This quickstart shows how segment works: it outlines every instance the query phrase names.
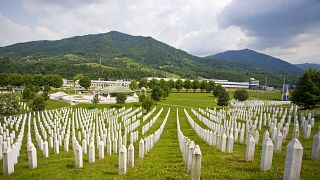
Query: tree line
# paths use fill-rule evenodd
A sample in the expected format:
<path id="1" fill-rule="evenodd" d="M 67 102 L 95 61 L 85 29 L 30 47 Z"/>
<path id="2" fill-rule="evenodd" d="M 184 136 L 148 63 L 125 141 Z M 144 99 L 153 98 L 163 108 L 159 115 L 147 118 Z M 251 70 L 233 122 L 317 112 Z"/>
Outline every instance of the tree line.
<path id="1" fill-rule="evenodd" d="M 154 102 L 159 101 L 168 97 L 174 87 L 179 93 L 183 88 L 187 92 L 192 89 L 194 93 L 198 88 L 202 92 L 212 92 L 217 99 L 217 104 L 220 106 L 228 106 L 230 97 L 228 91 L 223 87 L 219 84 L 215 84 L 213 81 L 209 81 L 209 82 L 205 80 L 201 81 L 195 80 L 192 81 L 188 79 L 184 81 L 180 79 L 176 81 L 172 80 L 166 81 L 164 79 L 156 80 L 158 79 L 153 79 L 148 82 L 146 78 L 144 78 L 139 81 L 132 80 L 130 85 L 130 89 L 134 90 L 141 89 L 141 93 L 139 96 L 139 101 L 141 102 L 145 109 L 150 110 Z M 234 94 L 234 98 L 240 101 L 244 101 L 248 99 L 249 96 L 247 91 L 243 90 L 237 90 Z M 147 95 L 146 88 L 152 89 L 150 95 Z"/>
<path id="2" fill-rule="evenodd" d="M 40 87 L 45 86 L 50 86 L 58 88 L 62 86 L 63 82 L 62 78 L 60 75 L 54 74 L 42 75 L 44 74 L 27 74 L 7 73 L 0 73 L 0 86 L 5 87 L 10 86 L 14 86 L 16 87 L 21 86 L 25 86 L 29 84 Z"/>
<path id="3" fill-rule="evenodd" d="M 141 89 L 143 87 L 152 89 L 157 86 L 159 86 L 163 89 L 169 88 L 171 92 L 171 89 L 176 89 L 178 93 L 179 92 L 183 89 L 187 92 L 189 92 L 189 90 L 193 90 L 194 93 L 198 88 L 202 92 L 209 92 L 213 91 L 216 85 L 213 81 L 205 81 L 194 80 L 192 81 L 188 79 L 184 81 L 183 82 L 180 78 L 176 81 L 172 80 L 167 81 L 163 79 L 157 80 L 158 79 L 153 79 L 148 82 L 146 78 L 143 78 L 138 81 L 134 80 L 131 81 L 130 87 L 133 91 L 139 88 Z"/>
<path id="4" fill-rule="evenodd" d="M 8 90 L 12 91 L 12 87 L 17 87 L 24 86 L 21 95 L 22 101 L 27 101 L 29 105 L 32 110 L 36 111 L 45 110 L 45 102 L 49 99 L 49 95 L 50 87 L 58 88 L 62 86 L 63 82 L 61 76 L 57 75 L 27 74 L 5 73 L 0 73 L 0 87 L 8 87 Z M 18 113 L 20 111 L 19 107 L 20 97 L 19 95 L 12 93 L 7 94 L 1 94 L 0 99 L 0 114 L 5 115 L 10 115 Z"/>

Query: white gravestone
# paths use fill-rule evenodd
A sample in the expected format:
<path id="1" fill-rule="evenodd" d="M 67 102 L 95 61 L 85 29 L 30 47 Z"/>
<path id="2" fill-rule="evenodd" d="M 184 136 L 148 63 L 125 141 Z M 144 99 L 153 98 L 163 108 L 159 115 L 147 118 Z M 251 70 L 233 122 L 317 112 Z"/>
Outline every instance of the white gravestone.
<path id="1" fill-rule="evenodd" d="M 127 154 L 126 156 L 127 151 L 125 146 L 123 145 L 122 144 L 119 150 L 119 158 L 118 165 L 119 163 L 118 168 L 118 173 L 119 175 L 126 174 L 127 166 L 126 168 L 127 164 L 127 161 L 126 163 L 127 158 Z"/>
<path id="2" fill-rule="evenodd" d="M 251 134 L 248 141 L 248 142 L 246 146 L 246 153 L 245 160 L 248 161 L 252 161 L 254 160 L 255 146 L 255 140 L 253 136 Z"/>
<path id="3" fill-rule="evenodd" d="M 303 148 L 301 144 L 298 139 L 293 139 L 287 146 L 286 158 L 285 163 L 284 174 L 283 179 L 286 180 L 296 180 L 300 179 L 300 175 L 302 160 L 303 152 Z"/>
<path id="4" fill-rule="evenodd" d="M 265 171 L 271 169 L 272 165 L 273 151 L 273 144 L 271 139 L 269 138 L 265 140 L 263 144 L 262 151 L 260 166 L 260 170 L 263 171 Z"/>
<path id="5" fill-rule="evenodd" d="M 197 145 L 196 145 L 193 152 L 193 156 L 190 178 L 192 180 L 200 180 L 201 172 L 202 155 L 201 152 L 200 147 Z"/>
<path id="6" fill-rule="evenodd" d="M 130 168 L 134 167 L 134 147 L 131 143 L 128 148 L 128 167 Z"/>

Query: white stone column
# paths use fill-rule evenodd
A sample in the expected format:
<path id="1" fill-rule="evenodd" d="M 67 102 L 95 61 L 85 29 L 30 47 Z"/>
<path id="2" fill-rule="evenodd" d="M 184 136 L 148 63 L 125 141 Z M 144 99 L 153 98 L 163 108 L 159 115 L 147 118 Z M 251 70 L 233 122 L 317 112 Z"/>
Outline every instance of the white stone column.
<path id="1" fill-rule="evenodd" d="M 57 140 L 55 140 L 54 147 L 54 154 L 57 155 L 59 154 L 59 141 Z"/>
<path id="2" fill-rule="evenodd" d="M 118 140 L 116 139 L 114 139 L 113 144 L 113 151 L 116 155 L 118 152 Z"/>
<path id="3" fill-rule="evenodd" d="M 276 152 L 280 152 L 282 148 L 282 141 L 283 137 L 282 139 L 282 134 L 279 129 L 278 132 L 275 138 L 275 142 L 274 151 Z"/>
<path id="4" fill-rule="evenodd" d="M 99 146 L 99 159 L 103 159 L 104 157 L 104 145 L 103 141 L 100 141 Z"/>
<path id="5" fill-rule="evenodd" d="M 134 167 L 134 147 L 131 143 L 128 148 L 128 167 L 130 168 Z"/>
<path id="6" fill-rule="evenodd" d="M 263 144 L 262 151 L 260 166 L 260 170 L 263 171 L 265 171 L 271 169 L 272 165 L 273 151 L 273 144 L 271 139 L 269 138 L 265 140 Z"/>
<path id="7" fill-rule="evenodd" d="M 87 148 L 87 143 L 86 139 L 83 139 L 82 142 L 82 150 L 83 154 L 87 154 L 87 150 L 88 146 Z"/>
<path id="8" fill-rule="evenodd" d="M 127 167 L 126 167 L 127 165 L 127 161 L 126 163 L 127 158 L 127 154 L 126 156 L 127 151 L 125 146 L 123 145 L 122 144 L 119 150 L 119 163 L 118 161 L 119 165 L 118 170 L 119 175 L 126 174 Z"/>
<path id="9" fill-rule="evenodd" d="M 48 158 L 49 156 L 49 150 L 48 143 L 49 142 L 45 141 L 43 143 L 43 156 L 44 158 Z"/>
<path id="10" fill-rule="evenodd" d="M 4 149 L 3 154 L 3 174 L 6 175 L 11 175 L 14 171 L 14 162 L 12 158 L 12 149 L 9 147 L 8 147 Z"/>
<path id="11" fill-rule="evenodd" d="M 302 160 L 303 152 L 303 148 L 301 144 L 298 139 L 294 139 L 288 144 L 287 148 L 285 164 L 283 180 L 296 180 L 300 179 L 300 175 Z"/>
<path id="12" fill-rule="evenodd" d="M 91 142 L 89 146 L 89 163 L 91 163 L 95 162 L 95 146 L 93 142 Z"/>
<path id="13" fill-rule="evenodd" d="M 234 135 L 234 142 L 238 142 L 238 138 L 239 132 L 238 128 L 235 128 Z"/>
<path id="14" fill-rule="evenodd" d="M 188 171 L 190 171 L 192 167 L 193 159 L 193 153 L 195 146 L 194 140 L 193 142 L 192 140 L 189 144 L 188 159 L 187 167 Z"/>
<path id="15" fill-rule="evenodd" d="M 269 138 L 269 134 L 268 130 L 266 130 L 263 135 L 263 142 L 262 143 L 266 142 L 264 141 L 267 140 Z"/>
<path id="16" fill-rule="evenodd" d="M 311 125 L 309 124 L 307 124 L 305 128 L 306 129 L 305 133 L 305 137 L 306 141 L 308 139 L 310 139 L 311 133 Z"/>
<path id="17" fill-rule="evenodd" d="M 220 150 L 223 152 L 227 151 L 226 150 L 226 142 L 227 144 L 226 140 L 227 142 L 227 137 L 225 133 L 223 133 L 221 140 Z"/>
<path id="18" fill-rule="evenodd" d="M 243 144 L 244 140 L 244 129 L 243 127 L 240 131 L 240 139 L 239 143 L 242 144 Z"/>
<path id="19" fill-rule="evenodd" d="M 37 168 L 37 154 L 36 149 L 33 144 L 30 144 L 28 148 L 28 155 L 29 169 L 33 169 Z"/>
<path id="20" fill-rule="evenodd" d="M 259 132 L 260 131 L 256 130 L 254 136 L 255 140 L 255 144 L 258 145 L 259 141 Z"/>
<path id="21" fill-rule="evenodd" d="M 253 136 L 251 134 L 248 141 L 248 142 L 246 146 L 246 155 L 245 160 L 248 161 L 252 161 L 254 160 L 255 146 L 255 140 Z"/>
<path id="22" fill-rule="evenodd" d="M 75 167 L 78 168 L 83 168 L 83 155 L 82 148 L 78 143 L 75 148 Z"/>
<path id="23" fill-rule="evenodd" d="M 139 156 L 140 158 L 144 158 L 144 149 L 145 151 L 144 145 L 144 141 L 142 138 L 139 143 Z"/>
<path id="24" fill-rule="evenodd" d="M 227 153 L 232 153 L 233 151 L 234 139 L 232 134 L 231 132 L 228 138 L 227 151 Z"/>
<path id="25" fill-rule="evenodd" d="M 190 178 L 192 180 L 200 180 L 201 172 L 202 155 L 200 148 L 198 145 L 196 145 L 193 152 L 192 164 Z"/>
<path id="26" fill-rule="evenodd" d="M 69 151 L 69 138 L 68 137 L 64 139 L 64 149 L 65 151 Z"/>
<path id="27" fill-rule="evenodd" d="M 112 153 L 112 142 L 110 138 L 111 137 L 108 137 L 107 142 L 107 151 L 110 156 Z"/>

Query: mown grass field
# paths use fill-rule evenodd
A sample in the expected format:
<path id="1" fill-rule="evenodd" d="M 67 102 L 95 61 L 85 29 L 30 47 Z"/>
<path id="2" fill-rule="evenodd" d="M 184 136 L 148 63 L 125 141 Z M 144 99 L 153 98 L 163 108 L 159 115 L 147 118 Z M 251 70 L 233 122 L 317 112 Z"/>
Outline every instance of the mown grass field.
<path id="1" fill-rule="evenodd" d="M 183 111 L 183 108 L 187 108 L 189 115 L 200 125 L 204 128 L 207 128 L 190 112 L 190 107 L 198 108 L 217 107 L 213 96 L 209 93 L 172 93 L 167 99 L 157 103 L 157 111 L 162 107 L 164 107 L 162 114 L 145 136 L 149 135 L 159 128 L 170 106 L 171 110 L 169 118 L 159 141 L 149 153 L 142 159 L 138 157 L 138 142 L 134 143 L 135 149 L 135 168 L 128 168 L 126 175 L 118 175 L 118 155 L 105 155 L 105 158 L 101 160 L 96 157 L 95 163 L 88 164 L 88 155 L 84 155 L 84 169 L 74 169 L 74 155 L 71 148 L 69 152 L 65 152 L 61 146 L 59 155 L 54 155 L 52 148 L 48 159 L 42 158 L 42 152 L 38 150 L 38 168 L 33 170 L 28 170 L 28 159 L 25 145 L 26 141 L 26 135 L 24 140 L 18 164 L 15 167 L 15 172 L 10 176 L 3 176 L 2 171 L 0 174 L 0 179 L 103 179 L 189 179 L 189 175 L 183 162 L 179 147 L 177 136 L 176 117 L 176 112 L 178 107 L 181 129 L 184 134 L 200 146 L 202 153 L 202 172 L 201 177 L 204 179 L 282 179 L 285 160 L 286 145 L 292 137 L 292 125 L 286 141 L 283 145 L 281 153 L 274 153 L 272 169 L 266 172 L 261 172 L 259 168 L 261 153 L 261 145 L 263 133 L 266 128 L 260 131 L 259 145 L 256 148 L 254 162 L 245 162 L 245 145 L 235 144 L 233 153 L 229 154 L 221 152 L 216 148 L 207 144 L 199 138 L 189 124 Z M 312 139 L 319 125 L 319 118 L 317 118 L 315 127 L 312 130 L 312 134 L 310 140 L 304 140 L 302 132 L 300 130 L 300 140 L 304 149 L 303 161 L 301 173 L 301 179 L 319 179 L 320 175 L 320 161 L 314 161 L 310 159 Z M 75 107 L 93 108 L 93 105 L 86 105 L 82 104 Z M 113 105 L 97 105 L 97 108 L 111 107 Z M 131 106 L 138 107 L 139 103 L 126 104 L 127 107 Z M 274 95 L 266 96 L 263 97 L 274 97 Z M 2 170 L 2 162 L 0 162 L 0 167 Z M 141 133 L 141 126 L 138 131 Z M 142 136 L 139 133 L 139 140 Z M 99 153 L 96 148 L 96 155 Z M 154 117 L 155 113 L 150 117 Z M 34 131 L 32 135 L 34 138 Z"/>

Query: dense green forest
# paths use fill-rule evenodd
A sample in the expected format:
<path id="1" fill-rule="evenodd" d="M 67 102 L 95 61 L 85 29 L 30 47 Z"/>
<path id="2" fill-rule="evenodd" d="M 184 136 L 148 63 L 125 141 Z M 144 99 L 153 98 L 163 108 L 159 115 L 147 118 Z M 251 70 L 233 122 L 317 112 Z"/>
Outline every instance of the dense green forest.
<path id="1" fill-rule="evenodd" d="M 290 84 L 295 82 L 298 74 L 284 71 L 280 72 L 276 72 L 269 70 L 257 69 L 256 67 L 236 62 L 230 62 L 212 57 L 201 58 L 192 55 L 149 37 L 134 36 L 114 31 L 108 33 L 80 36 L 53 41 L 37 41 L 24 43 L 20 43 L 5 47 L 0 47 L 0 72 L 16 73 L 45 74 L 58 74 L 65 78 L 71 79 L 78 74 L 82 74 L 88 76 L 93 79 L 102 78 L 109 80 L 116 79 L 138 79 L 149 76 L 165 77 L 188 78 L 196 79 L 201 77 L 205 78 L 226 79 L 233 81 L 245 81 L 252 77 L 261 80 L 263 85 L 265 80 L 268 76 L 268 85 L 280 86 L 284 76 Z"/>

